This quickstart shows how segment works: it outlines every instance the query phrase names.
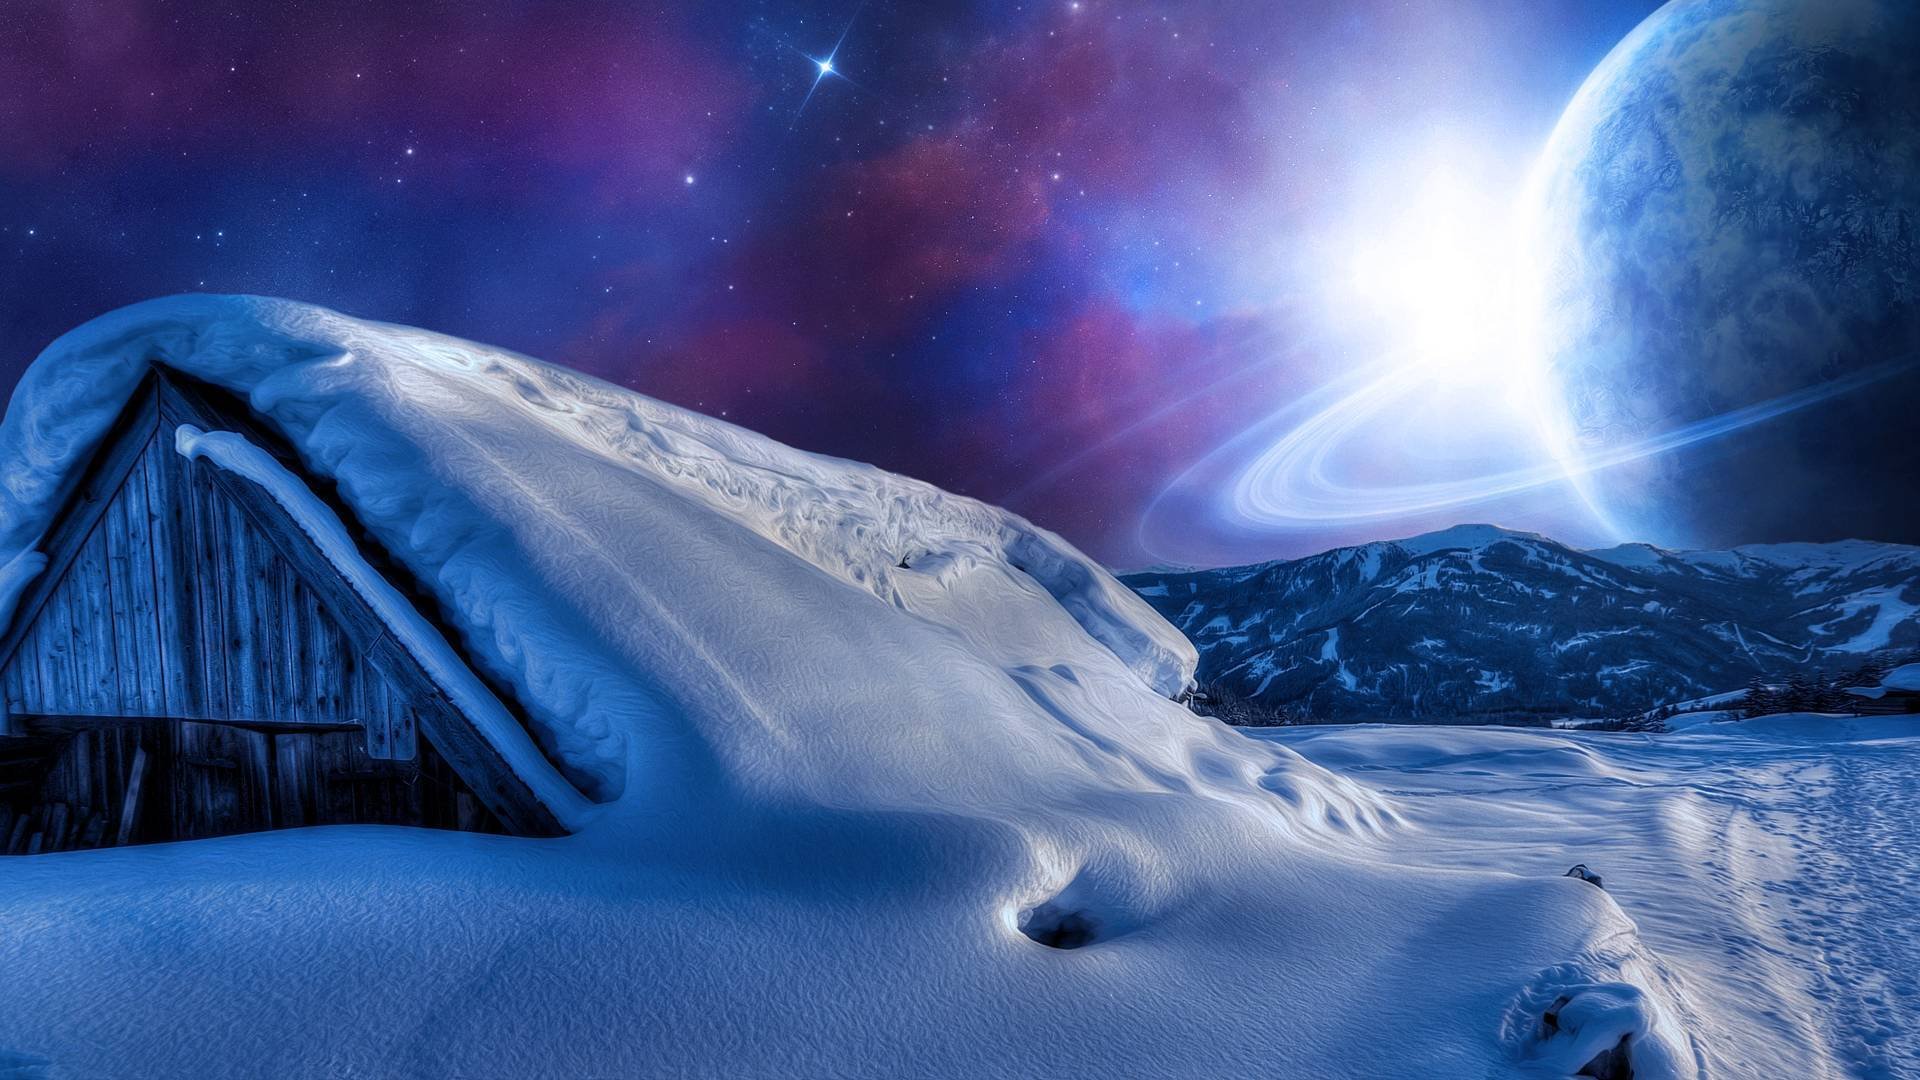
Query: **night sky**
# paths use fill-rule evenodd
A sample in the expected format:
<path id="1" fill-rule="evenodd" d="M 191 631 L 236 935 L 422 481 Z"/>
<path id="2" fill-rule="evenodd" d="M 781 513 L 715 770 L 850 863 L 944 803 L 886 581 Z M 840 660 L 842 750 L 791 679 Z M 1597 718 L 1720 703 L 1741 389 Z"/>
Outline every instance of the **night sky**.
<path id="1" fill-rule="evenodd" d="M 1298 403 L 1355 363 L 1365 341 L 1329 329 L 1345 312 L 1327 288 L 1354 237 L 1404 202 L 1395 180 L 1434 146 L 1472 148 L 1464 172 L 1496 189 L 1520 172 L 1590 68 L 1656 4 L 1591 0 L 1258 2 L 828 3 L 221 4 L 0 0 L 0 385 L 7 389 L 46 342 L 92 315 L 150 296 L 193 290 L 274 294 L 507 346 L 744 424 L 802 448 L 862 459 L 1011 507 L 1117 565 L 1250 560 L 1357 540 L 1356 529 L 1254 533 L 1149 507 L 1227 438 Z M 1516 525 L 1556 525 L 1551 502 L 1506 508 Z"/>

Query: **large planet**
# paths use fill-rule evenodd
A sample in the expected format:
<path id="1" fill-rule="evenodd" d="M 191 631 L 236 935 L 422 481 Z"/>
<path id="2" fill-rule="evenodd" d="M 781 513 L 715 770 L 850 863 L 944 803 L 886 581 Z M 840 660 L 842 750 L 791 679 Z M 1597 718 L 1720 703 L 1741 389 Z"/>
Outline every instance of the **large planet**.
<path id="1" fill-rule="evenodd" d="M 1920 4 L 1910 0 L 1674 0 L 1647 19 L 1596 68 L 1562 117 L 1543 159 L 1534 201 L 1538 381 L 1553 438 L 1569 464 L 1611 462 L 1578 479 L 1594 507 L 1628 538 L 1697 545 L 1853 536 L 1920 542 L 1920 78 Z"/>

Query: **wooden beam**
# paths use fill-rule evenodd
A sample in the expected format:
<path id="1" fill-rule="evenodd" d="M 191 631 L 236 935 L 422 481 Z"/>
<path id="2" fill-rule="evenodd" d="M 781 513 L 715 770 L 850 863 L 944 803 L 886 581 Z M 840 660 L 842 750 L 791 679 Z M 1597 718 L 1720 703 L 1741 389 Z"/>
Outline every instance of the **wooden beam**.
<path id="1" fill-rule="evenodd" d="M 67 734 L 109 727 L 156 727 L 180 722 L 241 729 L 266 734 L 315 734 L 363 730 L 363 724 L 340 722 L 301 722 L 240 718 L 217 719 L 152 716 L 20 713 L 15 718 L 22 733 L 32 735 Z"/>
<path id="2" fill-rule="evenodd" d="M 541 802 L 494 748 L 436 685 L 411 655 L 391 636 L 383 636 L 367 658 L 407 695 L 416 708 L 421 732 L 494 816 L 513 834 L 532 836 L 561 836 L 567 832 L 552 811 Z"/>
<path id="3" fill-rule="evenodd" d="M 137 742 L 130 768 L 130 774 L 115 841 L 119 846 L 130 843 L 137 822 L 148 759 L 144 746 Z"/>

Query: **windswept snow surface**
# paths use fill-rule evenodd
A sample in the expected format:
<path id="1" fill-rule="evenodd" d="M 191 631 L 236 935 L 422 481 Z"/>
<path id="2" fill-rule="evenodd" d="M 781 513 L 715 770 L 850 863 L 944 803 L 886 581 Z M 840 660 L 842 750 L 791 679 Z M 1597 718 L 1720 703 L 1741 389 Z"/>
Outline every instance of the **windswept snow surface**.
<path id="1" fill-rule="evenodd" d="M 1256 735 L 1377 786 L 1403 810 L 1410 830 L 1355 842 L 1384 857 L 1535 876 L 1586 863 L 1637 926 L 1673 993 L 1676 1018 L 1693 1040 L 1703 1076 L 1892 1079 L 1920 1074 L 1920 828 L 1920 718 L 1786 715 L 1703 725 L 1670 735 L 1545 732 L 1527 730 L 1359 726 L 1267 729 Z"/>
<path id="2" fill-rule="evenodd" d="M 1692 1075 L 1694 1058 L 1670 980 L 1609 894 L 1538 864 L 1522 873 L 1423 869 L 1459 841 L 1404 821 L 1396 800 L 1168 701 L 1191 680 L 1193 649 L 1142 602 L 1060 539 L 1004 512 L 866 466 L 800 453 L 716 421 L 504 351 L 280 300 L 186 296 L 125 308 L 62 337 L 30 368 L 0 425 L 0 595 L 13 596 L 60 493 L 153 359 L 241 393 L 440 602 L 470 655 L 523 701 L 542 748 L 600 807 L 573 837 L 536 840 L 378 828 L 324 829 L 9 860 L 0 875 L 0 1048 L 55 1076 L 1459 1077 L 1565 1075 L 1625 1035 L 1640 1078 Z"/>

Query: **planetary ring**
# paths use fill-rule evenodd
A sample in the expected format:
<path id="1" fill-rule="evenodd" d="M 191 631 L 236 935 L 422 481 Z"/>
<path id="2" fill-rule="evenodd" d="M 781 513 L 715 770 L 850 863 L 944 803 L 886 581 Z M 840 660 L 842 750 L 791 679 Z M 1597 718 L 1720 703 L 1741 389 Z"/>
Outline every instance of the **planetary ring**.
<path id="1" fill-rule="evenodd" d="M 1552 455 L 1537 464 L 1457 479 L 1405 485 L 1347 485 L 1330 474 L 1328 463 L 1350 439 L 1425 384 L 1418 373 L 1400 369 L 1371 381 L 1293 427 L 1241 469 L 1231 488 L 1231 509 L 1243 523 L 1273 527 L 1362 523 L 1465 506 L 1564 481 L 1707 441 L 1841 395 L 1908 370 L 1905 361 L 1893 361 L 1622 445 L 1600 448 L 1568 461 Z"/>

